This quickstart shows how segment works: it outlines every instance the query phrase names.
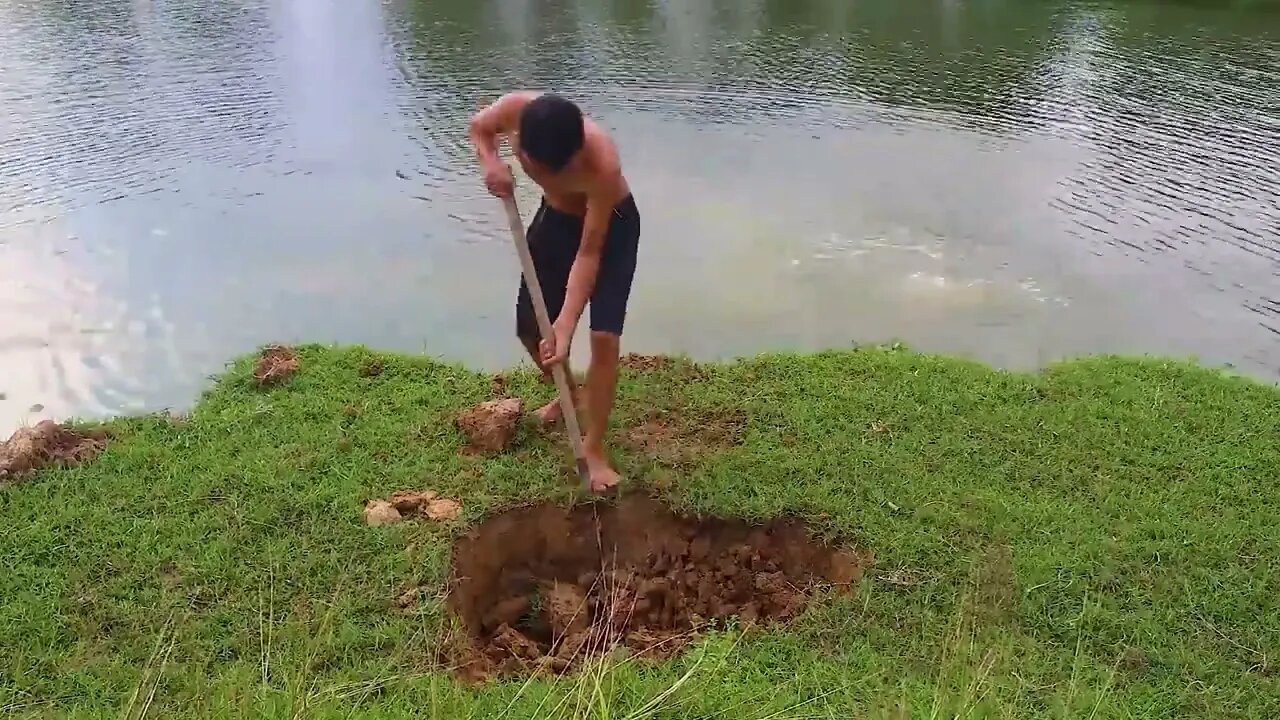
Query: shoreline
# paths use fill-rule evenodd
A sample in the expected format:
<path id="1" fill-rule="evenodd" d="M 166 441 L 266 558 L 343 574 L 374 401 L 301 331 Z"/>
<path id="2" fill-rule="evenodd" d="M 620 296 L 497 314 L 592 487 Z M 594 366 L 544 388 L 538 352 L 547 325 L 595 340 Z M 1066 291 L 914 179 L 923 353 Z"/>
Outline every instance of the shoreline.
<path id="1" fill-rule="evenodd" d="M 681 654 L 660 662 L 608 659 L 587 673 L 470 685 L 456 683 L 435 652 L 459 632 L 445 601 L 452 542 L 501 509 L 578 497 L 562 432 L 521 423 L 504 452 L 468 453 L 455 418 L 475 403 L 514 395 L 533 408 L 553 392 L 528 369 L 491 375 L 423 357 L 303 344 L 296 374 L 261 384 L 254 376 L 258 355 L 237 358 L 185 416 L 157 413 L 86 424 L 109 433 L 102 454 L 76 467 L 45 469 L 0 490 L 0 550 L 12 569 L 0 582 L 0 641 L 11 655 L 0 667 L 0 705 L 34 717 L 118 715 L 150 696 L 155 716 L 336 717 L 357 709 L 380 717 L 469 716 L 571 717 L 574 700 L 594 696 L 621 716 L 655 699 L 688 716 L 732 712 L 748 699 L 759 716 L 799 717 L 823 710 L 888 717 L 899 706 L 1028 718 L 1056 706 L 1068 715 L 1250 717 L 1280 714 L 1280 680 L 1264 650 L 1280 641 L 1280 623 L 1266 609 L 1278 591 L 1280 388 L 1243 376 L 1172 359 L 1103 356 L 1054 363 L 1039 373 L 1000 372 L 976 362 L 888 347 L 764 355 L 724 364 L 632 355 L 621 376 L 612 448 L 630 491 L 654 495 L 681 512 L 759 522 L 784 516 L 805 520 L 820 534 L 866 547 L 875 558 L 851 594 L 817 600 L 786 626 L 746 633 L 732 623 L 703 633 Z M 448 513 L 384 526 L 366 524 L 365 503 L 411 489 L 448 499 Z"/>

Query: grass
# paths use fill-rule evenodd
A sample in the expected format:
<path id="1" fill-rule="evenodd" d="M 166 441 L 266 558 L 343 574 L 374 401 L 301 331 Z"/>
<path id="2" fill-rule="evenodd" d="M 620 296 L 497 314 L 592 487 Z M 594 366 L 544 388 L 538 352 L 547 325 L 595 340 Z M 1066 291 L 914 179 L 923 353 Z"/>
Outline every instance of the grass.
<path id="1" fill-rule="evenodd" d="M 432 360 L 380 353 L 382 373 L 366 378 L 372 351 L 307 346 L 300 375 L 268 392 L 255 389 L 249 357 L 232 364 L 183 423 L 159 415 L 112 421 L 113 443 L 97 461 L 0 490 L 0 711 L 17 717 L 518 718 L 954 718 L 1276 718 L 1280 707 L 1280 391 L 1181 362 L 1106 357 L 1058 364 L 1037 375 L 1002 373 L 977 364 L 893 348 L 767 356 L 694 370 L 683 361 L 623 375 L 617 418 L 619 433 L 659 416 L 688 452 L 618 449 L 621 470 L 689 510 L 763 518 L 785 512 L 802 514 L 824 531 L 874 549 L 878 561 L 855 596 L 819 603 L 785 631 L 744 634 L 726 628 L 664 666 L 606 660 L 573 677 L 461 687 L 437 670 L 433 650 L 450 627 L 440 594 L 451 536 L 497 507 L 541 498 L 569 499 L 575 489 L 559 438 L 523 430 L 517 453 L 485 459 L 465 456 L 451 420 L 459 409 L 489 397 L 490 378 Z M 454 523 L 365 527 L 362 502 L 398 489 L 424 487 L 461 499 L 465 515 Z M 742 442 L 727 448 L 707 440 L 718 418 L 734 418 Z M 537 400 L 551 392 L 526 372 L 512 374 L 511 390 Z M 417 608 L 398 610 L 392 599 L 415 585 L 428 588 Z"/>

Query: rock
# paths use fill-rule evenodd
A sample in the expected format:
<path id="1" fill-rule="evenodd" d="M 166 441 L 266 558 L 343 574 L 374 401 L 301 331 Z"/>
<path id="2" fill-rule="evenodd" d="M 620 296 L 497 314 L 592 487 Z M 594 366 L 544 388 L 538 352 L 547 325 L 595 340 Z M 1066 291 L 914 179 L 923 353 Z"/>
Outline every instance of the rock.
<path id="1" fill-rule="evenodd" d="M 457 420 L 458 427 L 467 439 L 471 450 L 483 452 L 500 452 L 508 448 L 515 434 L 516 428 L 522 412 L 523 404 L 519 398 L 507 398 L 482 403 L 462 413 Z"/>
<path id="2" fill-rule="evenodd" d="M 402 518 L 396 507 L 386 500 L 372 500 L 367 503 L 364 512 L 366 523 L 371 526 L 378 526 L 394 524 L 400 522 Z"/>

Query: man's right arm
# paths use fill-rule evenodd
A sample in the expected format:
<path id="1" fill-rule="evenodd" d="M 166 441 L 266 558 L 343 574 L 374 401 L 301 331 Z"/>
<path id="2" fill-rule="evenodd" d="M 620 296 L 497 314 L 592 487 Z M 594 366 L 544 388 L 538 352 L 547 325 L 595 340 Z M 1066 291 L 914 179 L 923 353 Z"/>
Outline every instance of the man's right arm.
<path id="1" fill-rule="evenodd" d="M 470 123 L 470 137 L 482 166 L 488 168 L 499 162 L 498 145 L 499 137 L 511 133 L 517 126 L 521 109 L 539 94 L 532 92 L 519 91 L 506 94 L 474 115 Z"/>

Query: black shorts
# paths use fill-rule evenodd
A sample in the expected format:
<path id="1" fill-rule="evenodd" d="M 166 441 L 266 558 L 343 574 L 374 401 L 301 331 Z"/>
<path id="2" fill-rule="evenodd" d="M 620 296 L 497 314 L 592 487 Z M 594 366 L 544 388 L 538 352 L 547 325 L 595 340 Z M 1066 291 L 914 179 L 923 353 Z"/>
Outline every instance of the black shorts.
<path id="1" fill-rule="evenodd" d="M 629 194 L 615 206 L 611 215 L 593 293 L 589 299 L 591 330 L 621 335 L 634 273 L 636 268 L 640 227 L 640 216 L 633 197 Z M 559 211 L 549 206 L 544 199 L 529 226 L 527 235 L 535 270 L 545 299 L 550 320 L 555 323 L 565 301 L 570 271 L 580 245 L 584 218 Z M 522 338 L 537 339 L 540 335 L 528 288 L 522 274 L 516 305 L 517 335 Z"/>

